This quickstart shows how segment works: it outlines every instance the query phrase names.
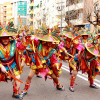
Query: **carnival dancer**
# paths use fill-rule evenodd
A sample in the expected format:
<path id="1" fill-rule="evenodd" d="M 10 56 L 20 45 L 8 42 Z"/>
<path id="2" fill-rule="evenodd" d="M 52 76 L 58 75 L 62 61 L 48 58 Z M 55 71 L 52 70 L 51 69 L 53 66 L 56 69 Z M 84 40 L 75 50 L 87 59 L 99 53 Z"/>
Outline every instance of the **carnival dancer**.
<path id="1" fill-rule="evenodd" d="M 31 25 L 29 29 L 26 25 L 24 28 L 25 28 L 25 32 L 27 36 L 26 35 L 26 40 L 27 44 L 31 44 L 30 43 L 31 37 L 32 34 L 34 38 L 35 36 L 35 41 L 37 37 L 36 35 L 33 35 L 38 33 L 34 32 L 32 26 L 31 28 Z M 36 77 L 41 78 L 43 77 L 38 73 L 40 72 L 36 71 L 35 75 L 36 73 Z M 31 42 L 32 42 L 32 41 L 31 40 Z M 30 45 L 28 45 L 28 46 L 29 46 Z M 35 46 L 36 46 L 36 45 L 35 44 Z M 37 70 L 38 70 L 38 69 L 37 68 Z"/>
<path id="2" fill-rule="evenodd" d="M 66 49 L 69 54 L 74 55 L 73 42 L 74 37 L 75 39 L 75 35 L 71 32 L 67 32 L 65 33 L 64 33 L 66 37 L 64 44 L 65 49 Z M 71 56 L 68 55 L 66 56 L 68 61 L 70 60 Z M 69 64 L 70 74 L 72 74 L 72 70 L 73 71 L 71 67 L 70 66 Z"/>
<path id="3" fill-rule="evenodd" d="M 0 74 L 0 81 L 5 81 L 5 82 L 9 80 L 7 79 L 11 80 L 14 79 L 13 84 L 13 97 L 16 98 L 22 99 L 19 94 L 20 84 L 21 81 L 19 80 L 20 78 L 20 74 L 22 73 L 22 69 L 19 63 L 18 58 L 18 53 L 16 45 L 16 41 L 12 39 L 12 36 L 16 36 L 17 35 L 16 32 L 17 30 L 13 28 L 13 22 L 9 22 L 8 26 L 5 28 L 1 28 L 0 33 L 0 69 L 1 67 Z"/>
<path id="4" fill-rule="evenodd" d="M 41 38 L 42 41 L 40 43 L 38 48 L 40 53 L 44 58 L 46 61 L 46 63 L 49 69 L 50 69 L 50 73 L 47 74 L 53 79 L 53 80 L 55 84 L 57 89 L 60 90 L 62 90 L 63 92 L 64 88 L 62 85 L 60 85 L 58 80 L 59 74 L 61 71 L 61 65 L 63 64 L 59 63 L 59 62 L 57 58 L 57 54 L 56 50 L 55 50 L 57 45 L 59 42 L 58 38 L 57 38 L 53 36 L 52 35 L 49 31 L 49 28 L 48 30 L 48 34 L 46 35 Z"/>
<path id="5" fill-rule="evenodd" d="M 29 44 L 30 48 L 28 51 L 28 59 L 32 59 L 30 60 L 31 62 L 29 63 L 31 67 L 30 67 L 31 69 L 26 81 L 26 83 L 21 95 L 23 96 L 26 95 L 28 90 L 30 86 L 31 81 L 33 77 L 36 73 L 38 71 L 40 72 L 42 76 L 46 79 L 48 75 L 52 78 L 55 84 L 57 89 L 60 90 L 62 90 L 63 92 L 64 88 L 62 85 L 60 85 L 57 77 L 59 76 L 58 72 L 60 71 L 59 66 L 58 59 L 57 61 L 56 55 L 56 51 L 53 49 L 54 45 L 53 43 L 60 42 L 57 40 L 58 41 L 54 41 L 56 39 L 51 37 L 46 36 L 41 38 L 43 39 L 37 38 L 40 40 L 38 41 L 36 37 L 34 38 L 34 42 L 33 44 Z M 46 74 L 42 74 L 43 71 Z M 27 56 L 27 51 L 26 54 Z M 49 40 L 50 38 L 51 40 Z M 53 38 L 54 40 L 52 40 Z M 24 62 L 24 60 L 22 61 Z M 22 64 L 24 65 L 24 63 Z"/>
<path id="6" fill-rule="evenodd" d="M 72 39 L 75 37 L 70 30 L 70 27 L 67 27 L 67 25 L 62 34 L 59 34 L 59 30 L 58 25 L 56 25 L 51 33 L 52 35 L 57 37 L 60 41 L 60 43 L 58 45 L 56 51 L 57 49 L 57 51 L 58 58 L 61 64 L 62 61 L 66 61 L 70 59 L 70 56 L 68 55 L 72 54 L 72 49 L 71 51 L 72 47 Z M 70 66 L 69 65 L 70 71 L 70 75 L 72 72 L 72 70 Z"/>
<path id="7" fill-rule="evenodd" d="M 80 62 L 78 61 L 79 57 L 84 50 L 85 48 L 84 47 L 85 45 L 83 41 L 87 41 L 87 39 L 88 35 L 86 34 L 85 34 L 81 36 L 83 37 L 80 39 L 80 35 L 73 39 L 73 49 L 75 57 L 70 59 L 69 62 L 70 65 L 73 70 L 73 74 L 71 75 L 70 84 L 69 90 L 73 92 L 74 92 L 74 88 L 73 88 L 75 81 L 78 71 L 79 69 L 80 71 L 80 66 L 79 68 L 80 64 L 79 66 Z M 82 55 L 81 59 L 82 57 L 82 61 L 84 61 L 84 57 Z M 85 69 L 86 68 L 81 69 L 84 71 Z M 82 32 L 83 34 L 83 31 Z M 83 38 L 83 39 L 82 40 L 82 38 Z M 82 64 L 83 64 L 83 63 L 82 62 Z"/>
<path id="8" fill-rule="evenodd" d="M 42 58 L 41 60 L 37 54 L 36 47 L 37 49 L 38 43 L 38 39 L 36 36 L 34 39 L 30 39 L 33 37 L 31 35 L 29 39 L 28 37 L 28 42 L 29 44 L 24 52 L 22 63 L 21 65 L 24 66 L 26 62 L 26 65 L 30 66 L 30 71 L 26 80 L 25 86 L 22 92 L 21 93 L 21 97 L 22 97 L 27 94 L 27 92 L 30 87 L 31 81 L 34 76 L 34 75 L 38 73 L 39 75 L 39 72 L 42 72 L 40 71 L 44 72 L 43 63 L 44 65 L 45 59 L 43 62 Z"/>
<path id="9" fill-rule="evenodd" d="M 85 46 L 87 50 L 89 53 L 86 53 L 86 57 L 85 57 L 88 62 L 90 62 L 90 67 L 87 73 L 88 73 L 88 78 L 90 82 L 90 87 L 93 88 L 99 89 L 98 88 L 94 83 L 94 80 L 97 74 L 98 75 L 100 72 L 100 65 L 99 67 L 100 63 L 100 39 L 98 39 L 96 45 L 94 42 L 90 43 L 88 41 L 85 45 L 87 46 Z M 92 55 L 89 54 L 90 52 L 91 54 Z M 92 56 L 92 57 L 91 58 L 91 56 Z"/>
<path id="10" fill-rule="evenodd" d="M 82 37 L 83 37 L 82 43 L 81 41 L 80 43 L 75 40 L 74 41 L 74 42 L 78 42 L 74 44 L 74 45 L 77 50 L 78 54 L 75 55 L 75 58 L 73 58 L 70 60 L 70 64 L 73 69 L 73 75 L 71 77 L 70 81 L 70 85 L 69 90 L 73 92 L 74 92 L 74 88 L 73 88 L 75 81 L 78 71 L 78 70 L 82 70 L 82 74 L 83 73 L 87 72 L 88 73 L 88 77 L 90 85 L 90 87 L 96 88 L 98 87 L 94 84 L 93 79 L 92 77 L 91 79 L 91 73 L 90 73 L 93 67 L 91 67 L 91 64 L 94 59 L 96 59 L 96 57 L 90 52 L 86 49 L 85 43 L 87 43 L 88 39 L 87 41 L 88 36 L 89 35 L 85 33 Z M 90 62 L 90 65 L 87 63 Z"/>

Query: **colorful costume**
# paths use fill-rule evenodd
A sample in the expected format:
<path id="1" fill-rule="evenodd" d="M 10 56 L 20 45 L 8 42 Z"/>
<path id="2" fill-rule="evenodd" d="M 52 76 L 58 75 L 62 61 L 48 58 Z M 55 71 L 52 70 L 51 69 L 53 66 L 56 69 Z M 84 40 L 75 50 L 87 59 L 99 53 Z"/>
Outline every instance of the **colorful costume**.
<path id="1" fill-rule="evenodd" d="M 63 64 L 59 63 L 59 62 L 57 58 L 56 46 L 59 42 L 58 37 L 57 39 L 54 35 L 53 37 L 51 33 L 46 34 L 48 35 L 43 36 L 40 40 L 42 40 L 39 45 L 38 49 L 40 53 L 44 58 L 46 61 L 46 65 L 49 70 L 48 75 L 52 76 L 51 75 L 53 74 L 57 77 L 59 77 L 59 73 L 61 73 L 61 65 Z M 59 87 L 59 83 L 57 78 L 57 80 L 53 79 L 54 83 L 55 83 L 58 90 L 64 90 L 63 86 L 61 87 Z"/>
<path id="2" fill-rule="evenodd" d="M 20 87 L 17 87 L 17 83 L 19 82 L 15 82 L 17 81 L 15 77 L 19 76 L 22 72 L 22 69 L 19 63 L 18 54 L 18 49 L 16 45 L 17 44 L 15 40 L 12 39 L 11 36 L 16 36 L 17 34 L 15 33 L 15 29 L 14 29 L 10 26 L 8 25 L 5 30 L 5 28 L 3 28 L 0 32 L 0 39 L 1 37 L 0 44 L 0 65 L 1 67 L 4 66 L 7 72 L 7 74 L 2 72 L 0 69 L 0 81 L 7 81 L 9 78 L 11 81 L 14 77 L 14 81 L 15 79 L 14 83 L 13 88 L 13 96 L 16 98 L 20 98 L 21 100 L 21 97 L 19 95 L 19 91 Z M 6 40 L 5 39 L 9 40 L 8 44 L 6 45 L 5 45 L 2 43 L 2 39 Z M 13 23 L 11 21 L 11 24 L 10 25 Z M 9 38 L 11 38 L 11 39 L 10 41 Z M 9 76 L 7 75 L 12 74 Z M 10 76 L 14 76 L 12 77 Z"/>
<path id="3" fill-rule="evenodd" d="M 43 38 L 39 38 L 39 36 L 37 40 L 36 36 L 37 37 L 36 35 L 33 35 L 30 40 L 30 42 L 24 53 L 24 55 L 23 59 L 26 63 L 26 64 L 30 66 L 31 70 L 29 71 L 32 73 L 36 73 L 37 71 L 41 73 L 42 77 L 45 77 L 45 80 L 49 74 L 50 77 L 54 72 L 54 74 L 56 78 L 55 77 L 54 82 L 56 85 L 58 90 L 64 90 L 63 86 L 59 87 L 58 79 L 57 78 L 59 75 L 60 68 L 59 67 L 58 61 L 56 57 L 56 50 L 51 47 L 48 47 L 47 44 L 45 44 L 46 41 L 52 44 L 52 42 L 57 42 L 59 43 L 58 39 L 57 41 L 53 41 L 52 39 L 56 40 L 55 39 L 54 37 L 53 39 L 51 35 L 51 38 L 48 39 L 47 38 L 45 35 Z M 31 80 L 33 76 L 32 75 L 30 79 L 30 76 L 28 76 L 26 82 L 24 89 L 21 94 L 22 94 L 22 96 L 26 95 L 27 93 L 28 88 L 29 90 Z M 52 40 L 50 41 L 49 39 L 50 39 Z"/>
<path id="4" fill-rule="evenodd" d="M 86 39 L 81 41 L 83 42 L 79 42 L 75 41 L 77 40 L 73 41 L 77 43 L 74 44 L 74 48 L 75 47 L 77 52 L 76 53 L 78 54 L 75 54 L 75 57 L 70 59 L 70 65 L 73 69 L 74 71 L 77 70 L 75 71 L 82 70 L 82 74 L 83 73 L 87 72 L 88 74 L 88 78 L 90 83 L 90 87 L 98 88 L 96 87 L 98 86 L 94 85 L 93 80 L 92 76 L 91 78 L 92 72 L 91 71 L 93 70 L 93 66 L 91 66 L 95 64 L 93 64 L 94 62 L 94 61 L 96 58 L 92 52 L 91 54 L 90 50 L 89 52 L 86 45 L 85 44 L 89 41 L 85 40 L 87 39 L 85 38 Z M 71 78 L 70 84 L 70 88 L 69 89 L 73 92 L 74 91 L 73 87 L 75 80 L 76 77 L 72 75 Z M 85 33 L 85 34 L 84 33 L 85 37 L 87 37 L 86 35 L 89 35 Z M 90 67 L 88 63 L 90 62 Z"/>
<path id="5" fill-rule="evenodd" d="M 37 49 L 36 49 L 38 45 L 38 38 L 37 40 L 36 36 L 34 40 L 30 40 L 30 42 L 26 49 L 23 53 L 24 55 L 22 59 L 25 61 L 26 65 L 30 66 L 31 69 L 36 72 L 38 69 L 38 71 L 42 70 L 43 66 L 42 64 L 46 63 L 45 62 L 44 58 L 43 60 L 42 57 L 37 53 Z M 34 45 L 34 47 L 32 46 Z M 33 42 L 32 43 L 32 41 L 33 41 Z M 34 41 L 34 44 L 33 43 Z"/>

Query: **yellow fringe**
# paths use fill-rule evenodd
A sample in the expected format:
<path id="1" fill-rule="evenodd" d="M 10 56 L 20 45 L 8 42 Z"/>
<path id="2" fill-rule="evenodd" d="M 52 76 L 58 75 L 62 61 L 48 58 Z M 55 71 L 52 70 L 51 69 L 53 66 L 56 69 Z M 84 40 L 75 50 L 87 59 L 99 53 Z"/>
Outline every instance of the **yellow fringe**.
<path id="1" fill-rule="evenodd" d="M 50 75 L 54 72 L 51 70 L 47 73 Z"/>
<path id="2" fill-rule="evenodd" d="M 37 69 L 36 65 L 33 66 L 29 67 L 33 70 Z"/>
<path id="3" fill-rule="evenodd" d="M 20 58 L 25 61 L 25 58 L 24 57 Z"/>

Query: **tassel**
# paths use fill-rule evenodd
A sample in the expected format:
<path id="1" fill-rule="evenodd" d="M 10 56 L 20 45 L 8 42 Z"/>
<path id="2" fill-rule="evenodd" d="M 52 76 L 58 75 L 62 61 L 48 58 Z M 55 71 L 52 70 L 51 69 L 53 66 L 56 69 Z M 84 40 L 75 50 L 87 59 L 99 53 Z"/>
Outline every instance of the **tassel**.
<path id="1" fill-rule="evenodd" d="M 76 76 L 75 78 L 72 74 L 70 81 L 70 86 L 73 86 L 75 82 Z"/>
<path id="2" fill-rule="evenodd" d="M 25 86 L 25 90 L 28 90 L 30 87 L 30 83 L 28 83 L 26 82 Z"/>
<path id="3" fill-rule="evenodd" d="M 32 42 L 33 48 L 34 54 L 35 52 L 34 40 Z"/>
<path id="4" fill-rule="evenodd" d="M 13 87 L 13 90 L 14 94 L 18 95 L 19 93 L 20 88 L 17 89 L 17 84 L 15 83 Z"/>

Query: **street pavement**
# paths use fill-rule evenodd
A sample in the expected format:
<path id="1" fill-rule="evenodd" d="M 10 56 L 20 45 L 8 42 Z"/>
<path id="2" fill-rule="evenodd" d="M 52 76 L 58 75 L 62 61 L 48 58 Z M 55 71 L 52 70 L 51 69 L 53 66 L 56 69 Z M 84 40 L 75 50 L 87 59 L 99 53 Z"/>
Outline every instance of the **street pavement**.
<path id="1" fill-rule="evenodd" d="M 53 83 L 54 82 L 50 79 L 46 79 L 48 80 L 46 81 L 42 78 L 37 78 L 35 75 L 32 80 L 30 89 L 29 89 L 28 93 L 24 98 L 23 100 L 100 100 L 100 89 L 94 89 L 89 87 L 89 83 L 87 77 L 87 75 L 82 75 L 80 71 L 79 73 L 76 80 L 75 87 L 75 92 L 70 92 L 68 88 L 69 88 L 70 80 L 70 76 L 69 72 L 68 63 L 63 62 L 62 70 L 62 74 L 60 76 L 59 80 L 62 85 L 64 85 L 65 89 L 65 91 L 61 91 L 57 90 Z M 17 100 L 14 98 L 12 98 L 12 82 L 9 81 L 8 83 L 4 82 L 0 82 L 0 100 Z M 28 66 L 25 66 L 24 68 L 24 72 L 21 76 L 21 80 L 25 83 L 25 81 L 29 72 L 29 70 L 30 70 Z M 98 75 L 95 80 L 95 84 L 97 84 L 100 88 L 100 75 Z M 22 90 L 24 88 L 24 84 L 21 84 L 21 86 L 20 90 Z"/>

